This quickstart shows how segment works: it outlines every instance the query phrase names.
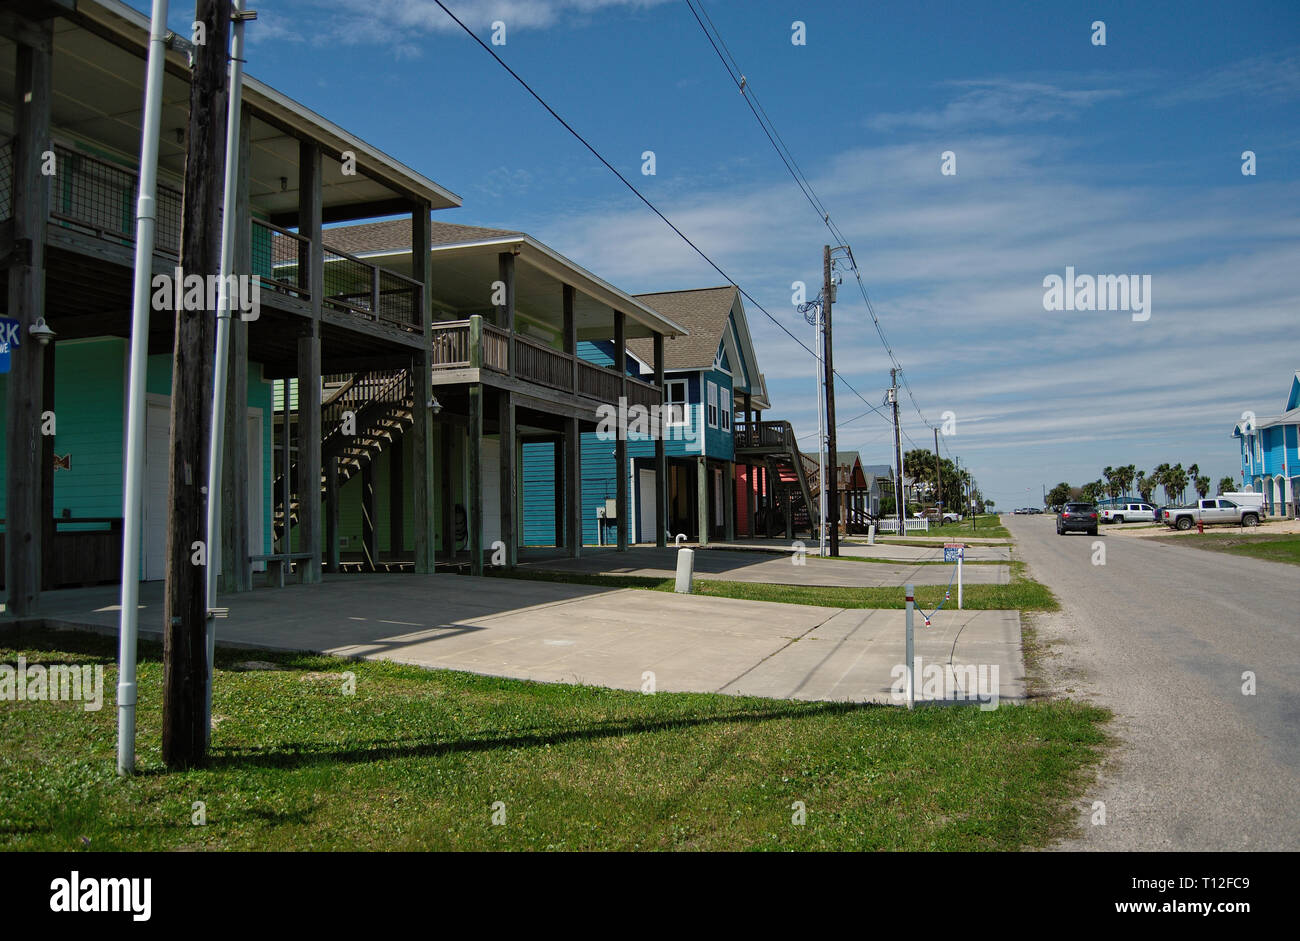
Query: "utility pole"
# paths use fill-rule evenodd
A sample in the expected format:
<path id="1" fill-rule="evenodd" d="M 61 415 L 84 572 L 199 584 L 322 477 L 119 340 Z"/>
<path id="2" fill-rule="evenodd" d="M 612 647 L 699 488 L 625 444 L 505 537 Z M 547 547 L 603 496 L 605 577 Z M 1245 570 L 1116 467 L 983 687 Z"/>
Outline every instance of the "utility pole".
<path id="1" fill-rule="evenodd" d="M 896 368 L 891 368 L 891 385 L 888 395 L 889 402 L 892 406 L 894 433 L 896 469 L 896 510 L 898 522 L 898 532 L 900 536 L 905 536 L 905 513 L 901 447 L 901 440 L 899 423 Z"/>
<path id="2" fill-rule="evenodd" d="M 824 279 L 822 312 L 823 318 L 823 348 L 825 395 L 827 422 L 827 477 L 829 481 L 828 499 L 830 530 L 830 557 L 839 557 L 839 498 L 834 391 L 834 371 L 832 353 L 832 306 L 834 287 L 832 279 L 831 246 L 825 244 L 823 258 Z M 825 489 L 828 481 L 823 479 L 822 484 Z"/>
<path id="3" fill-rule="evenodd" d="M 201 764 L 206 756 L 207 655 L 208 611 L 205 568 L 214 562 L 207 545 L 208 456 L 216 311 L 204 308 L 188 310 L 183 302 L 176 311 L 171 403 L 164 634 L 164 671 L 162 753 L 169 768 L 185 768 Z M 205 42 L 195 45 L 191 80 L 180 265 L 184 276 L 198 275 L 206 283 L 219 272 L 223 169 L 229 86 L 227 66 L 232 13 L 231 0 L 196 0 L 195 22 L 204 24 Z"/>
<path id="4" fill-rule="evenodd" d="M 941 465 L 939 453 L 938 436 L 938 428 L 934 429 L 935 453 L 936 476 L 937 496 L 937 501 L 940 512 L 940 519 L 942 520 L 943 505 L 942 488 Z"/>

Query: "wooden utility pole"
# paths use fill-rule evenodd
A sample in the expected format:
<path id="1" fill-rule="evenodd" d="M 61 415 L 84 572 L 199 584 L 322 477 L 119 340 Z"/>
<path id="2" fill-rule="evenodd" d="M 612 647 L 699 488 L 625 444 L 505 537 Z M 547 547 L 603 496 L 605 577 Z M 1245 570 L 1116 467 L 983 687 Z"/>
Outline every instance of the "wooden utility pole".
<path id="1" fill-rule="evenodd" d="M 827 244 L 824 248 L 823 266 L 824 270 L 823 299 L 823 341 L 824 383 L 827 424 L 827 476 L 829 481 L 828 501 L 830 555 L 836 558 L 839 554 L 839 496 L 834 393 L 832 347 L 832 299 L 834 288 L 832 280 L 831 247 Z M 828 481 L 822 481 L 822 487 L 826 486 Z"/>
<path id="2" fill-rule="evenodd" d="M 209 426 L 216 310 L 192 309 L 176 309 L 171 402 L 164 636 L 163 759 L 170 768 L 186 768 L 202 763 L 206 755 L 205 713 L 207 678 L 207 627 L 206 566 L 210 563 L 206 543 Z M 229 85 L 227 66 L 232 7 L 230 0 L 197 0 L 194 21 L 204 25 L 204 42 L 195 46 L 191 79 L 188 141 L 182 223 L 181 268 L 185 277 L 196 275 L 204 279 L 218 275 L 223 188 L 225 139 Z"/>
<path id="3" fill-rule="evenodd" d="M 943 505 L 942 492 L 941 461 L 940 462 L 938 439 L 938 428 L 934 429 L 935 451 L 936 478 L 937 496 L 937 502 L 940 512 L 940 519 L 942 520 Z"/>
<path id="4" fill-rule="evenodd" d="M 896 367 L 891 372 L 891 387 L 889 391 L 889 399 L 891 404 L 894 429 L 896 472 L 897 481 L 895 490 L 896 502 L 896 511 L 898 523 L 898 533 L 900 537 L 905 536 L 905 511 L 902 456 L 901 451 L 901 440 L 899 423 Z"/>

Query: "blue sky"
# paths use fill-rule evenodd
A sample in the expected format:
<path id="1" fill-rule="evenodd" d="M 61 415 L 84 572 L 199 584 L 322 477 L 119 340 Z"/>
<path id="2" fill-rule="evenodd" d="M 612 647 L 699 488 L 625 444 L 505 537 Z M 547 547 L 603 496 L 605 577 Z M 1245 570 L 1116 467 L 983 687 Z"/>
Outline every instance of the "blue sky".
<path id="1" fill-rule="evenodd" d="M 707 0 L 706 8 L 761 102 L 852 245 L 877 312 L 928 422 L 954 412 L 957 432 L 942 440 L 1003 508 L 1036 502 L 1042 484 L 1093 480 L 1107 464 L 1197 463 L 1215 481 L 1240 469 L 1231 427 L 1244 410 L 1275 414 L 1300 363 L 1300 316 L 1295 277 L 1300 260 L 1300 12 L 1295 3 L 896 3 Z M 524 229 L 629 292 L 712 286 L 722 279 L 642 206 L 430 0 L 257 0 L 258 20 L 249 27 L 249 71 L 463 196 L 464 208 L 441 214 L 445 221 Z M 807 340 L 812 333 L 790 303 L 791 281 L 818 283 L 826 230 L 782 166 L 682 0 L 448 0 L 485 40 L 495 19 L 507 23 L 500 55 L 771 313 Z M 753 308 L 748 315 L 775 409 L 804 436 L 816 430 L 813 360 Z M 1068 266 L 1080 273 L 1151 275 L 1153 308 L 1145 323 L 1122 311 L 1044 311 L 1043 278 Z M 855 288 L 846 280 L 835 309 L 837 369 L 874 405 L 887 385 L 889 363 Z M 889 428 L 872 414 L 841 427 L 838 446 L 859 449 L 868 462 L 890 461 Z M 932 448 L 933 436 L 904 396 L 904 442 Z M 843 388 L 836 402 L 841 422 L 868 410 Z M 940 175 L 941 152 L 956 153 L 957 175 Z M 644 150 L 656 151 L 657 175 L 639 173 Z M 1241 174 L 1244 150 L 1256 152 L 1257 176 Z M 806 23 L 807 46 L 790 43 L 795 20 Z M 1092 21 L 1105 21 L 1106 46 L 1092 44 Z M 173 5 L 173 24 L 181 29 L 190 11 Z"/>

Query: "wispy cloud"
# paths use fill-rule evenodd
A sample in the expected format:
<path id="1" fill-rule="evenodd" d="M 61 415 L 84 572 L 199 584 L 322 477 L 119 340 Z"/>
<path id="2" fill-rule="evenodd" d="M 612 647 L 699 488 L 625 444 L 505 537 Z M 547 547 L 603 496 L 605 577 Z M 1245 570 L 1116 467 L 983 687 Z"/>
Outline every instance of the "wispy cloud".
<path id="1" fill-rule="evenodd" d="M 867 120 L 868 125 L 877 130 L 887 131 L 908 128 L 927 130 L 946 130 L 970 127 L 988 128 L 1041 123 L 1060 119 L 1073 120 L 1099 102 L 1120 97 L 1125 93 L 1116 88 L 1093 88 L 1073 89 L 1054 84 L 998 79 L 951 81 L 938 85 L 939 96 L 948 97 L 950 89 L 958 89 L 957 97 L 934 109 L 880 113 Z"/>
<path id="2" fill-rule="evenodd" d="M 1284 55 L 1262 56 L 1250 58 L 1215 69 L 1193 79 L 1182 87 L 1159 97 L 1158 102 L 1162 104 L 1179 104 L 1208 101 L 1234 97 L 1247 97 L 1275 102 L 1290 101 L 1300 97 L 1300 54 L 1292 53 Z"/>

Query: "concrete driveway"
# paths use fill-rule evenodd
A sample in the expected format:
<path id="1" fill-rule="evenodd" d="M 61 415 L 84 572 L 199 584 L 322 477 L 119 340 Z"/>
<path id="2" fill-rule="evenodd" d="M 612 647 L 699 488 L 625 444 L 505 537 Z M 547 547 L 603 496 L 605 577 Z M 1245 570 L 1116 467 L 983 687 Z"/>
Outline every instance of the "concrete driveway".
<path id="1" fill-rule="evenodd" d="M 782 698 L 889 702 L 893 668 L 904 659 L 904 612 L 842 609 L 692 596 L 633 589 L 614 590 L 513 579 L 441 575 L 376 575 L 328 576 L 322 585 L 259 589 L 248 594 L 221 596 L 230 618 L 218 622 L 218 641 L 282 649 L 301 649 L 541 681 L 579 683 L 639 691 L 652 675 L 656 691 L 720 692 Z M 917 652 L 923 663 L 997 667 L 1001 701 L 1024 698 L 1019 615 L 1013 611 L 943 611 L 927 631 L 917 617 Z M 119 620 L 116 587 L 49 592 L 41 597 L 47 622 L 69 626 L 93 626 L 114 634 Z M 141 592 L 141 635 L 160 636 L 162 584 L 148 583 Z M 931 698 L 953 699 L 946 688 L 935 688 Z"/>
<path id="2" fill-rule="evenodd" d="M 739 550 L 704 549 L 695 551 L 694 566 L 696 578 L 772 584 L 829 587 L 897 587 L 901 590 L 904 584 L 945 585 L 952 579 L 953 566 L 941 565 L 870 563 L 806 556 L 801 565 L 794 564 L 792 555 Z M 579 559 L 523 553 L 520 567 L 564 573 L 672 578 L 676 571 L 678 549 L 636 546 L 623 553 L 608 549 L 585 549 Z M 963 584 L 1008 584 L 1010 567 L 1002 565 L 972 565 L 963 567 Z"/>

